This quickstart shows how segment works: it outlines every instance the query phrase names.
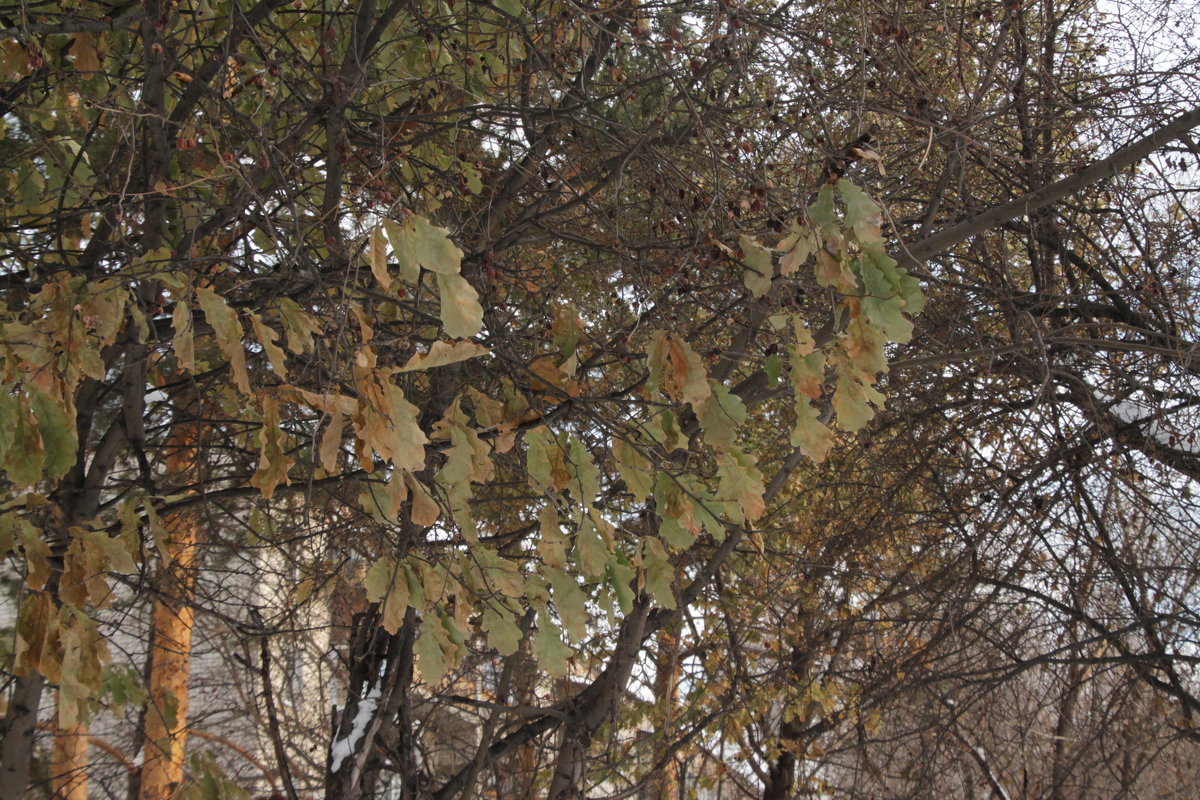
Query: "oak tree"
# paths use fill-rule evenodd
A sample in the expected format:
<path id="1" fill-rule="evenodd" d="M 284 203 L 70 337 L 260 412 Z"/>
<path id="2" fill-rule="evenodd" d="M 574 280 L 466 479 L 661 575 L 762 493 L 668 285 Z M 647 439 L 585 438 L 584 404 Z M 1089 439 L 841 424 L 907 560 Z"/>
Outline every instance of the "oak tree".
<path id="1" fill-rule="evenodd" d="M 951 630 L 909 618 L 915 632 L 854 637 L 828 593 L 840 564 L 852 565 L 839 602 L 904 609 L 914 571 L 956 576 L 952 557 L 919 559 L 986 483 L 1037 484 L 1047 467 L 1026 452 L 1007 463 L 993 440 L 1018 426 L 981 428 L 989 406 L 1034 410 L 1024 424 L 1091 448 L 1110 441 L 1193 476 L 1194 454 L 1128 418 L 1129 407 L 1159 415 L 1191 372 L 1189 323 L 1165 297 L 1186 287 L 1145 264 L 1181 252 L 1189 198 L 1167 209 L 1133 170 L 1167 145 L 1189 147 L 1200 113 L 1185 91 L 1155 105 L 1117 75 L 1086 91 L 1103 70 L 1084 4 L 869 8 L 859 3 L 519 2 L 147 0 L 139 4 L 3 5 L 3 171 L 0 465 L 5 474 L 0 546 L 20 576 L 0 762 L 0 796 L 19 796 L 30 783 L 38 722 L 52 703 L 66 771 L 91 769 L 66 743 L 101 706 L 141 705 L 132 790 L 144 799 L 235 790 L 212 759 L 188 762 L 193 631 L 199 619 L 224 626 L 241 651 L 234 662 L 260 699 L 272 779 L 288 797 L 471 797 L 487 789 L 560 799 L 598 792 L 684 792 L 680 755 L 747 736 L 766 797 L 792 793 L 800 744 L 900 692 L 903 679 L 813 680 L 834 659 L 919 663 Z M 321 668 L 335 710 L 321 734 L 288 735 L 280 690 L 286 644 L 307 629 L 323 630 Z M 1164 660 L 1156 623 L 1138 606 L 1145 642 L 1123 644 L 1180 704 L 1195 696 Z M 934 439 L 985 452 L 989 465 L 903 466 Z M 890 354 L 913 366 L 988 363 L 966 374 L 885 381 Z M 121 663 L 122 636 L 143 637 L 144 687 Z M 1098 123 L 1108 105 L 1136 104 L 1128 126 Z M 806 629 L 771 639 L 756 628 L 768 617 Z M 1131 604 L 1138 598 L 1109 543 L 1106 558 Z M 1166 360 L 1153 376 L 1131 355 L 1149 352 Z M 1118 216 L 1096 206 L 1105 193 L 1130 206 Z M 763 664 L 784 684 L 750 686 Z M 458 746 L 431 742 L 439 724 Z M 843 703 L 866 686 L 871 703 Z M 883 577 L 859 581 L 869 560 Z M 868 537 L 868 517 L 888 528 Z"/>

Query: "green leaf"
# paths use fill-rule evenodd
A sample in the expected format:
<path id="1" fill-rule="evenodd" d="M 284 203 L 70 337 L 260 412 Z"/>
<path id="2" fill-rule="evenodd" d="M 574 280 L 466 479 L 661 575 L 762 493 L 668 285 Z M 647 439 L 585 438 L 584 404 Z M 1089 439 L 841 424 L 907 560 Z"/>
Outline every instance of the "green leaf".
<path id="1" fill-rule="evenodd" d="M 432 225 L 424 216 L 411 215 L 397 226 L 391 227 L 388 231 L 396 258 L 401 266 L 402 274 L 408 277 L 413 275 L 417 266 L 441 275 L 457 275 L 460 271 L 463 253 L 450 239 L 447 230 Z"/>
<path id="2" fill-rule="evenodd" d="M 483 309 L 479 302 L 479 296 L 472 286 L 460 275 L 438 273 L 436 277 L 441 300 L 440 315 L 444 329 L 449 336 L 456 338 L 469 338 L 479 333 L 483 326 Z"/>
<path id="3" fill-rule="evenodd" d="M 586 447 L 580 438 L 572 437 L 570 441 L 570 447 L 568 457 L 574 477 L 572 489 L 578 493 L 578 500 L 586 506 L 592 507 L 599 492 L 599 472 Z"/>
<path id="4" fill-rule="evenodd" d="M 736 443 L 737 429 L 747 418 L 746 408 L 740 398 L 717 381 L 710 381 L 711 392 L 701 405 L 697 413 L 706 441 L 715 448 L 728 449 Z"/>
<path id="5" fill-rule="evenodd" d="M 531 484 L 541 491 L 553 494 L 566 485 L 567 474 L 562 449 L 557 438 L 543 425 L 525 432 L 524 437 L 527 446 L 526 463 Z"/>
<path id="6" fill-rule="evenodd" d="M 30 411 L 28 399 L 24 393 L 19 393 L 15 398 L 8 397 L 0 406 L 0 424 L 5 430 L 7 447 L 4 453 L 4 465 L 11 480 L 19 487 L 30 488 L 43 477 L 43 461 L 44 457 L 43 442 Z"/>
<path id="7" fill-rule="evenodd" d="M 896 268 L 897 262 L 881 252 L 855 260 L 863 283 L 862 312 L 873 325 L 881 330 L 893 341 L 905 343 L 911 340 L 914 325 L 902 315 L 906 302 L 901 293 L 900 276 Z"/>
<path id="8" fill-rule="evenodd" d="M 879 219 L 882 213 L 880 207 L 857 185 L 846 179 L 838 179 L 837 186 L 838 191 L 846 205 L 846 222 L 848 226 L 854 229 L 861 242 L 865 238 L 859 231 L 859 227 L 865 224 L 875 229 L 874 235 L 878 236 Z"/>
<path id="9" fill-rule="evenodd" d="M 778 353 L 773 353 L 764 361 L 764 369 L 768 382 L 768 388 L 773 388 L 778 384 L 778 380 L 782 372 L 783 362 Z"/>
<path id="10" fill-rule="evenodd" d="M 574 560 L 584 576 L 589 580 L 597 580 L 604 575 L 605 566 L 610 556 L 610 548 L 602 532 L 586 512 L 581 518 L 576 536 L 574 554 Z"/>
<path id="11" fill-rule="evenodd" d="M 313 351 L 314 347 L 313 336 L 322 334 L 322 327 L 292 299 L 284 297 L 277 301 L 280 318 L 283 323 L 287 346 L 290 351 L 298 355 Z"/>
<path id="12" fill-rule="evenodd" d="M 649 419 L 644 425 L 644 430 L 649 437 L 661 445 L 668 453 L 684 447 L 686 442 L 678 426 L 676 417 L 670 409 L 663 409 L 660 413 Z"/>
<path id="13" fill-rule="evenodd" d="M 607 565 L 607 579 L 617 600 L 618 606 L 622 614 L 630 614 L 635 596 L 634 584 L 637 577 L 636 572 L 622 553 L 616 552 Z"/>
<path id="14" fill-rule="evenodd" d="M 668 516 L 661 519 L 658 533 L 668 544 L 677 549 L 685 549 L 691 547 L 697 539 L 696 531 L 683 525 L 680 520 L 673 517 Z"/>
<path id="15" fill-rule="evenodd" d="M 28 385 L 27 389 L 29 393 L 31 405 L 38 421 L 38 427 L 45 453 L 45 470 L 49 478 L 56 479 L 62 477 L 76 462 L 78 443 L 75 420 L 68 416 L 61 400 L 56 400 L 35 385 Z"/>
<path id="16" fill-rule="evenodd" d="M 439 638 L 440 621 L 435 614 L 427 614 L 422 622 L 419 635 L 414 646 L 414 651 L 417 661 L 417 667 L 422 679 L 428 686 L 433 687 L 440 683 L 446 675 L 447 667 L 445 658 Z"/>
<path id="17" fill-rule="evenodd" d="M 664 547 L 657 539 L 649 537 L 643 539 L 643 567 L 645 571 L 646 590 L 663 608 L 674 609 L 678 606 L 672 589 L 674 579 L 674 568 Z"/>
<path id="18" fill-rule="evenodd" d="M 537 632 L 533 640 L 533 652 L 538 662 L 550 677 L 562 677 L 566 675 L 568 666 L 566 661 L 574 652 L 571 648 L 563 643 L 558 627 L 553 623 L 548 613 L 544 610 L 537 613 Z"/>
<path id="19" fill-rule="evenodd" d="M 358 498 L 358 503 L 375 521 L 382 525 L 392 525 L 396 524 L 392 495 L 387 490 L 387 485 L 376 479 L 364 480 Z"/>
<path id="20" fill-rule="evenodd" d="M 585 639 L 588 617 L 586 606 L 587 596 L 579 586 L 574 577 L 559 569 L 548 567 L 543 570 L 551 585 L 555 606 L 571 641 L 578 642 Z"/>
<path id="21" fill-rule="evenodd" d="M 817 197 L 813 204 L 808 207 L 806 212 L 809 220 L 825 237 L 838 235 L 838 226 L 834 203 L 833 188 L 827 184 L 819 188 Z"/>
<path id="22" fill-rule="evenodd" d="M 653 484 L 652 464 L 639 450 L 635 445 L 622 438 L 614 436 L 611 447 L 612 453 L 622 479 L 625 483 L 627 488 L 638 503 L 643 502 L 652 494 Z"/>
<path id="23" fill-rule="evenodd" d="M 402 566 L 407 583 L 409 599 L 409 605 L 418 610 L 424 610 L 427 606 L 423 582 L 420 575 L 405 561 Z"/>
<path id="24" fill-rule="evenodd" d="M 482 629 L 487 632 L 489 644 L 503 656 L 510 656 L 518 651 L 522 635 L 520 628 L 515 622 L 512 612 L 502 604 L 485 606 L 482 614 L 481 625 Z"/>

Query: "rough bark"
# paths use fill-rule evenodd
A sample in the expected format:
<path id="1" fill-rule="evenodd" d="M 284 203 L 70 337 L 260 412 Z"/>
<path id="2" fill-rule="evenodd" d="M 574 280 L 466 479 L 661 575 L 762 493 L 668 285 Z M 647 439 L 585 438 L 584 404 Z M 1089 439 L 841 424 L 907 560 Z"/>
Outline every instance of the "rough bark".
<path id="1" fill-rule="evenodd" d="M 145 745 L 140 784 L 140 800 L 166 800 L 182 781 L 185 745 L 187 736 L 188 690 L 194 610 L 191 605 L 195 580 L 195 561 L 199 527 L 193 515 L 184 514 L 170 525 L 172 562 L 162 575 L 163 595 L 153 605 L 149 665 L 148 707 L 145 719 Z"/>
<path id="2" fill-rule="evenodd" d="M 164 520 L 167 537 L 165 555 L 168 560 L 159 576 L 157 596 L 152 607 L 150 643 L 147 668 L 148 692 L 144 728 L 144 747 L 139 790 L 139 800 L 167 800 L 182 782 L 187 732 L 188 690 L 195 611 L 193 607 L 197 556 L 201 527 L 197 512 L 189 509 L 174 514 Z M 167 466 L 172 475 L 185 481 L 195 473 L 200 432 L 199 424 L 180 425 L 171 443 Z"/>
<path id="3" fill-rule="evenodd" d="M 41 674 L 35 672 L 17 677 L 4 722 L 3 737 L 0 741 L 0 797 L 15 798 L 23 796 L 29 777 L 39 704 L 45 680 Z"/>
<path id="4" fill-rule="evenodd" d="M 89 733 L 87 724 L 77 724 L 66 728 L 56 727 L 54 733 L 53 757 L 50 764 L 52 800 L 87 800 L 89 759 L 88 753 Z"/>
<path id="5" fill-rule="evenodd" d="M 679 636 L 682 626 L 682 618 L 675 618 L 658 633 L 658 646 L 655 658 L 655 695 L 662 708 L 660 730 L 662 735 L 656 740 L 652 761 L 654 765 L 662 764 L 661 770 L 652 782 L 649 796 L 659 800 L 672 800 L 682 797 L 677 760 L 671 756 L 671 746 L 674 740 L 673 730 L 675 723 L 674 717 L 677 703 L 680 673 Z"/>
<path id="6" fill-rule="evenodd" d="M 650 605 L 649 600 L 643 596 L 624 620 L 615 651 L 608 667 L 589 689 L 595 688 L 595 694 L 585 698 L 590 691 L 586 690 L 578 695 L 577 711 L 563 728 L 562 738 L 558 751 L 557 761 L 548 792 L 548 800 L 566 800 L 583 797 L 583 785 L 587 772 L 588 751 L 596 733 L 604 723 L 614 715 L 618 700 L 623 696 L 629 677 L 645 638 L 645 631 Z"/>

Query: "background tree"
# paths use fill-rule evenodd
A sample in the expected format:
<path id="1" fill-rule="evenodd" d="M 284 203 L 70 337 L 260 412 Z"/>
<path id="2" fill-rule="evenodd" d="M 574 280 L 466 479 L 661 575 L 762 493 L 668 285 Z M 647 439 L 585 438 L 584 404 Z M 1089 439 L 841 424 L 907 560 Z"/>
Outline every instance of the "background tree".
<path id="1" fill-rule="evenodd" d="M 693 791 L 724 768 L 743 791 L 784 798 L 834 774 L 821 752 L 867 753 L 869 735 L 909 702 L 971 731 L 944 688 L 967 652 L 998 652 L 992 681 L 1063 656 L 1067 690 L 1054 698 L 1065 726 L 1100 645 L 1188 720 L 1194 691 L 1177 667 L 1187 655 L 1189 578 L 1164 580 L 1190 550 L 1185 539 L 1158 550 L 1162 570 L 1130 568 L 1134 541 L 1187 512 L 1119 487 L 1163 463 L 1163 493 L 1179 498 L 1195 461 L 1182 430 L 1192 403 L 1188 244 L 1196 236 L 1186 186 L 1147 158 L 1200 125 L 1185 59 L 1154 64 L 1175 76 L 1170 94 L 1146 91 L 1148 71 L 1101 60 L 1109 32 L 1088 3 L 937 6 L 358 2 L 224 2 L 5 8 L 5 252 L 1 463 L 8 477 L 2 544 L 23 577 L 0 762 L 0 796 L 28 786 L 46 680 L 58 688 L 58 724 L 69 729 L 99 703 L 145 705 L 135 745 L 172 769 L 139 787 L 143 797 L 220 785 L 216 761 L 181 762 L 161 741 L 198 730 L 190 684 L 154 681 L 160 661 L 117 633 L 120 626 L 170 642 L 178 666 L 217 654 L 258 731 L 223 737 L 234 746 L 260 735 L 279 789 L 291 796 L 475 796 L 493 785 L 526 797 Z M 106 643 L 148 658 L 146 696 L 106 661 Z M 205 628 L 198 649 L 170 631 L 194 615 Z M 324 736 L 290 736 L 323 716 L 326 698 L 337 706 Z M 1050 753 L 1050 785 L 1065 789 L 1068 752 Z M 330 691 L 316 706 L 281 701 L 320 682 Z M 1036 600 L 1040 625 L 1022 628 L 1015 610 Z M 922 739 L 914 757 L 937 763 L 934 743 Z M 1070 578 L 1082 563 L 1097 573 L 1082 586 Z M 1130 526 L 1127 505 L 1154 520 Z M 1005 744 L 1006 719 L 986 746 Z"/>

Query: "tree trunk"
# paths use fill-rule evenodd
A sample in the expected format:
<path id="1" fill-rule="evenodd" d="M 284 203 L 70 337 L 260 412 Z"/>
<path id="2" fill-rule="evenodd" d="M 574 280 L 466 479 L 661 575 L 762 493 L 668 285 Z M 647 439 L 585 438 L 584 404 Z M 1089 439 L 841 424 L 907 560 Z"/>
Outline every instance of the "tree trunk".
<path id="1" fill-rule="evenodd" d="M 139 795 L 142 800 L 167 800 L 182 781 L 188 705 L 188 691 L 194 611 L 191 605 L 195 582 L 194 568 L 199 527 L 194 515 L 184 513 L 167 525 L 170 537 L 169 553 L 173 560 L 164 571 L 160 585 L 162 594 L 153 604 L 149 665 L 148 707 L 145 717 L 145 745 Z"/>
<path id="2" fill-rule="evenodd" d="M 194 612 L 193 604 L 200 525 L 196 511 L 185 510 L 164 520 L 167 537 L 165 548 L 168 563 L 164 564 L 158 582 L 158 593 L 152 608 L 150 646 L 148 656 L 148 694 L 144 726 L 144 747 L 138 794 L 140 800 L 168 800 L 182 781 L 187 732 L 188 692 Z M 168 473 L 186 483 L 194 477 L 199 433 L 199 424 L 183 424 L 173 437 L 167 461 Z"/>
<path id="3" fill-rule="evenodd" d="M 763 789 L 762 800 L 785 800 L 792 795 L 795 779 L 795 768 L 796 760 L 795 756 L 790 750 L 784 749 L 773 763 L 769 767 L 768 779 Z"/>
<path id="4" fill-rule="evenodd" d="M 52 800 L 87 800 L 89 760 L 88 756 L 89 732 L 87 724 L 77 724 L 66 728 L 56 727 L 54 731 L 53 755 L 50 767 L 52 795 Z"/>
<path id="5" fill-rule="evenodd" d="M 648 796 L 660 800 L 676 800 L 682 796 L 677 762 L 670 754 L 673 738 L 670 733 L 674 720 L 675 709 L 678 699 L 679 665 L 679 636 L 683 619 L 677 616 L 658 633 L 658 646 L 655 661 L 655 696 L 662 705 L 660 734 L 656 739 L 652 760 L 653 767 L 660 770 L 650 783 L 651 792 Z"/>
<path id="6" fill-rule="evenodd" d="M 45 680 L 40 673 L 32 672 L 15 678 L 15 685 L 4 720 L 3 737 L 0 741 L 0 798 L 18 798 L 23 796 L 29 779 L 38 709 Z"/>
<path id="7" fill-rule="evenodd" d="M 576 696 L 579 700 L 583 694 L 591 695 L 575 709 L 571 719 L 563 727 L 556 763 L 547 794 L 548 800 L 572 800 L 583 797 L 583 787 L 587 773 L 588 750 L 596 733 L 604 722 L 612 718 L 628 683 L 630 674 L 640 652 L 650 607 L 649 600 L 644 597 L 639 599 L 622 624 L 613 655 L 603 674 L 585 691 Z"/>

